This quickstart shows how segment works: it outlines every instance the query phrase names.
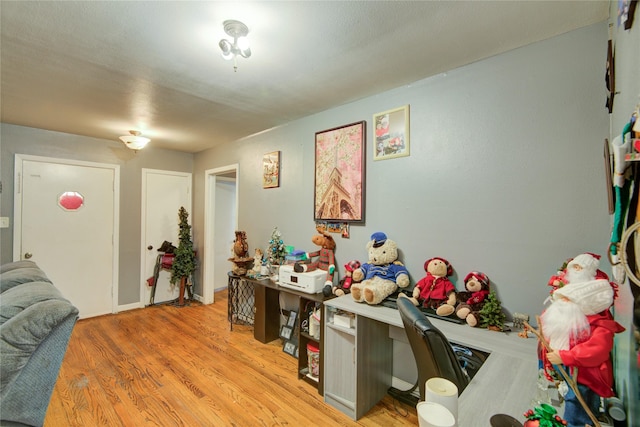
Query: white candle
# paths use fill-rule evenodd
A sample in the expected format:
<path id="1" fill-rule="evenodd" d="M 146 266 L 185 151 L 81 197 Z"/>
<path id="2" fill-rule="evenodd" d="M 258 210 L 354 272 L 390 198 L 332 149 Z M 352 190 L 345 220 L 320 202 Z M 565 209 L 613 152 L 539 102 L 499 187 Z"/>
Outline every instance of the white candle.
<path id="1" fill-rule="evenodd" d="M 422 401 L 416 405 L 420 427 L 456 427 L 456 422 L 454 417 L 448 409 L 437 403 Z"/>
<path id="2" fill-rule="evenodd" d="M 458 415 L 458 390 L 456 385 L 450 381 L 443 378 L 435 377 L 426 381 L 425 388 L 425 401 L 428 402 L 438 403 L 448 409 L 457 421 Z"/>

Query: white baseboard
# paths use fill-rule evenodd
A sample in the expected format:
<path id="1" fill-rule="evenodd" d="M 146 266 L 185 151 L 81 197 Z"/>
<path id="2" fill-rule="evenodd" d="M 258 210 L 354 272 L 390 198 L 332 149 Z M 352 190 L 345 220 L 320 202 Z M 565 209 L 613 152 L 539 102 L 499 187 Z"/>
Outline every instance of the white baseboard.
<path id="1" fill-rule="evenodd" d="M 116 312 L 128 311 L 129 310 L 140 308 L 144 308 L 144 304 L 140 302 L 135 302 L 137 303 L 133 303 L 124 305 L 119 305 Z"/>

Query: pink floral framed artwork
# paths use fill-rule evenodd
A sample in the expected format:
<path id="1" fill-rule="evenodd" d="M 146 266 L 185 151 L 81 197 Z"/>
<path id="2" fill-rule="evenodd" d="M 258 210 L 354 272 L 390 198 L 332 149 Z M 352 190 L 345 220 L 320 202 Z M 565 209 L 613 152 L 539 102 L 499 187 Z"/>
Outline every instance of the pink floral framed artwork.
<path id="1" fill-rule="evenodd" d="M 314 221 L 364 222 L 365 158 L 366 134 L 366 121 L 361 121 L 315 133 L 315 181 L 314 204 Z"/>

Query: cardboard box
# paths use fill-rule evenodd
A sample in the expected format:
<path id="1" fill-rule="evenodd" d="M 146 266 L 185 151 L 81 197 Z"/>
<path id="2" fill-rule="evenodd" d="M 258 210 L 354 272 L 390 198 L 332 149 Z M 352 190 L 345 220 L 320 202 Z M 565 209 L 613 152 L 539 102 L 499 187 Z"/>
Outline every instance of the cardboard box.
<path id="1" fill-rule="evenodd" d="M 281 265 L 279 271 L 279 285 L 285 287 L 297 290 L 301 292 L 312 294 L 322 292 L 327 275 L 326 271 L 318 269 L 310 272 L 300 273 L 294 272 L 293 265 Z"/>

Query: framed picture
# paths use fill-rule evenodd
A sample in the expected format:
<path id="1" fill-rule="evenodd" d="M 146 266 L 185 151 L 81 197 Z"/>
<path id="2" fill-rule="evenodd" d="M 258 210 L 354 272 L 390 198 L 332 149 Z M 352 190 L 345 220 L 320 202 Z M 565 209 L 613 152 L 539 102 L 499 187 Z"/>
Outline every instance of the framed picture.
<path id="1" fill-rule="evenodd" d="M 280 337 L 287 340 L 290 340 L 292 336 L 292 332 L 293 330 L 291 327 L 284 325 L 281 328 L 280 333 Z"/>
<path id="2" fill-rule="evenodd" d="M 289 316 L 287 322 L 287 326 L 292 329 L 294 329 L 297 315 L 297 312 L 295 311 L 290 311 Z"/>
<path id="3" fill-rule="evenodd" d="M 374 149 L 373 160 L 380 160 L 408 156 L 410 155 L 410 139 L 409 104 L 405 106 L 375 114 L 373 118 Z"/>
<path id="4" fill-rule="evenodd" d="M 366 135 L 366 121 L 362 121 L 315 133 L 315 181 L 314 204 L 314 221 L 353 222 L 364 222 L 365 157 Z"/>
<path id="5" fill-rule="evenodd" d="M 275 152 L 268 153 L 263 156 L 263 188 L 272 188 L 279 187 L 280 161 L 280 151 L 273 151 Z"/>
<path id="6" fill-rule="evenodd" d="M 296 358 L 298 357 L 297 348 L 297 347 L 296 343 L 291 341 L 286 341 L 283 347 L 283 351 L 288 354 Z"/>

